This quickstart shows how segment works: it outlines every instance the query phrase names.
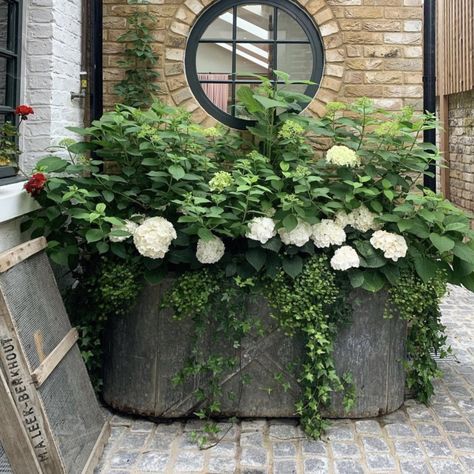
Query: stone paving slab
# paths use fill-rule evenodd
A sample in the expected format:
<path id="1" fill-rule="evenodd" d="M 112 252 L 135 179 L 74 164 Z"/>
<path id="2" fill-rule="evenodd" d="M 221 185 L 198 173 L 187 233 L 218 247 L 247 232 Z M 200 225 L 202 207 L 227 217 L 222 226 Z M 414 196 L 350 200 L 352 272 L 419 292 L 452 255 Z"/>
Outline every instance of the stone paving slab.
<path id="1" fill-rule="evenodd" d="M 450 294 L 442 304 L 443 320 L 448 329 L 448 342 L 452 345 L 456 357 L 440 362 L 445 376 L 436 383 L 436 393 L 429 408 L 410 399 L 403 408 L 392 414 L 372 420 L 334 420 L 324 439 L 319 441 L 313 441 L 306 438 L 295 420 L 241 420 L 236 424 L 220 423 L 223 440 L 211 449 L 199 450 L 192 438 L 192 432 L 200 429 L 202 424 L 195 420 L 156 424 L 149 421 L 114 415 L 111 420 L 112 436 L 95 474 L 143 474 L 147 473 L 178 474 L 232 474 L 320 474 L 393 473 L 416 474 L 420 473 L 443 474 L 474 473 L 474 295 L 460 288 L 451 288 Z"/>

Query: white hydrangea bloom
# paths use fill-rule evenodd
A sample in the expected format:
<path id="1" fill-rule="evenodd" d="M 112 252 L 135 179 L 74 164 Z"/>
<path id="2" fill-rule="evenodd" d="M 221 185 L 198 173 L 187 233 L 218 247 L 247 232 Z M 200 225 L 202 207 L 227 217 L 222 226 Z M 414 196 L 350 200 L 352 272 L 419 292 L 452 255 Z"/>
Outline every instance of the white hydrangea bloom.
<path id="1" fill-rule="evenodd" d="M 160 217 L 153 217 L 145 220 L 135 231 L 133 235 L 133 240 L 136 248 L 141 255 L 154 259 L 163 258 L 168 251 L 172 241 L 177 238 L 177 234 L 172 224 L 164 218 Z"/>
<path id="2" fill-rule="evenodd" d="M 212 240 L 207 240 L 199 239 L 197 246 L 196 256 L 199 262 L 203 264 L 213 264 L 219 261 L 223 256 L 225 252 L 225 246 L 222 240 L 215 236 Z"/>
<path id="3" fill-rule="evenodd" d="M 358 255 L 356 251 L 351 247 L 346 245 L 338 249 L 335 253 L 330 262 L 332 268 L 335 270 L 345 271 L 351 268 L 358 268 L 360 265 L 360 260 Z"/>
<path id="4" fill-rule="evenodd" d="M 382 250 L 384 254 L 385 258 L 390 259 L 397 262 L 399 258 L 405 257 L 408 249 L 406 241 L 403 236 L 397 234 L 391 233 L 381 230 L 374 232 L 370 240 L 371 245 L 376 249 Z"/>
<path id="5" fill-rule="evenodd" d="M 310 239 L 313 232 L 312 227 L 309 223 L 299 220 L 297 225 L 292 231 L 288 231 L 284 228 L 279 229 L 278 232 L 282 241 L 286 245 L 293 245 L 301 247 L 307 243 Z"/>
<path id="6" fill-rule="evenodd" d="M 256 240 L 263 244 L 267 242 L 277 234 L 276 230 L 274 220 L 268 217 L 254 217 L 248 224 L 248 229 L 246 233 L 246 237 L 252 240 Z"/>
<path id="7" fill-rule="evenodd" d="M 362 205 L 357 209 L 352 212 L 353 223 L 351 225 L 356 229 L 362 232 L 366 232 L 370 230 L 376 230 L 380 229 L 380 225 L 375 222 L 377 215 L 372 213 L 366 206 Z"/>
<path id="8" fill-rule="evenodd" d="M 110 235 L 110 241 L 116 243 L 122 242 L 134 235 L 134 233 L 138 227 L 138 224 L 130 220 L 125 220 L 125 224 L 120 226 L 116 225 L 112 225 L 111 232 L 119 230 L 119 231 L 123 231 L 128 233 L 130 235 L 124 236 L 116 236 Z"/>
<path id="9" fill-rule="evenodd" d="M 343 212 L 342 210 L 337 212 L 335 217 L 334 220 L 335 223 L 344 229 L 348 226 L 353 226 L 355 217 L 353 213 L 352 212 L 348 214 L 344 211 Z"/>
<path id="10" fill-rule="evenodd" d="M 328 219 L 323 219 L 320 223 L 313 225 L 312 230 L 312 235 L 311 237 L 314 243 L 317 248 L 326 248 L 332 245 L 336 245 L 341 246 L 346 240 L 346 234 L 344 231 L 343 227 L 340 226 L 333 221 Z"/>
<path id="11" fill-rule="evenodd" d="M 356 167 L 360 165 L 361 161 L 355 151 L 345 146 L 336 145 L 327 151 L 326 156 L 326 161 L 331 164 L 338 166 Z"/>

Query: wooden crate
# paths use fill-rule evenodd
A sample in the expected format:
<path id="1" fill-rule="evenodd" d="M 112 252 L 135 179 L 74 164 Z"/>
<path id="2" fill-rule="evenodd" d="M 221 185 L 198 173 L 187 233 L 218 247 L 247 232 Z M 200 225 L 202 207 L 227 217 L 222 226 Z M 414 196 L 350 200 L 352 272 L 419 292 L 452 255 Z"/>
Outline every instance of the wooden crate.
<path id="1" fill-rule="evenodd" d="M 110 429 L 100 408 L 76 343 L 78 338 L 77 330 L 71 327 L 48 259 L 45 252 L 46 239 L 38 238 L 0 254 L 0 452 L 4 450 L 5 473 L 9 464 L 14 474 L 91 474 L 96 465 L 108 438 Z"/>

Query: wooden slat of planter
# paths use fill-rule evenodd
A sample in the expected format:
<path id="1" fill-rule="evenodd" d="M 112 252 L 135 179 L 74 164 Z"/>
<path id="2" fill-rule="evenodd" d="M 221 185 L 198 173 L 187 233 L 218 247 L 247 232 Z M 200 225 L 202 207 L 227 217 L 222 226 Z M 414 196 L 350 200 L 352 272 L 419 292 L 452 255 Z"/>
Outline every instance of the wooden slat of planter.
<path id="1" fill-rule="evenodd" d="M 58 345 L 45 359 L 40 365 L 31 375 L 36 387 L 39 388 L 45 381 L 71 349 L 76 343 L 79 337 L 77 329 L 73 327 Z"/>
<path id="2" fill-rule="evenodd" d="M 28 435 L 20 417 L 1 368 L 0 369 L 0 418 L 1 422 L 0 439 L 1 443 L 6 453 L 8 453 L 8 461 L 14 472 L 20 474 L 41 474 L 41 469 L 29 439 Z"/>
<path id="3" fill-rule="evenodd" d="M 0 254 L 0 274 L 6 271 L 35 254 L 41 251 L 47 247 L 47 240 L 43 237 L 38 238 L 17 246 Z"/>

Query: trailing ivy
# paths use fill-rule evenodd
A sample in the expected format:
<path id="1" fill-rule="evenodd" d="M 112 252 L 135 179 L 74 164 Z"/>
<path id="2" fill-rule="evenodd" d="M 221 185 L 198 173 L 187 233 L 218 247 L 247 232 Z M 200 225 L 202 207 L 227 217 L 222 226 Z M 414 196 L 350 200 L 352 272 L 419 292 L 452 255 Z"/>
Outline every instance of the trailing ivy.
<path id="1" fill-rule="evenodd" d="M 300 274 L 294 280 L 281 269 L 272 280 L 262 274 L 245 280 L 239 277 L 226 278 L 224 272 L 204 270 L 185 273 L 179 277 L 165 299 L 164 306 L 172 308 L 177 319 L 191 318 L 194 325 L 194 343 L 190 359 L 174 379 L 174 384 L 185 384 L 191 378 L 199 377 L 201 382 L 195 392 L 196 399 L 204 406 L 195 413 L 200 419 L 220 415 L 222 397 L 236 398 L 239 394 L 222 392 L 221 378 L 238 364 L 243 338 L 250 334 L 265 334 L 258 315 L 253 314 L 252 308 L 259 308 L 258 301 L 265 296 L 281 329 L 289 336 L 304 340 L 306 351 L 306 360 L 302 363 L 299 378 L 304 396 L 295 408 L 308 435 L 319 438 L 327 424 L 322 417 L 322 408 L 329 405 L 332 391 L 346 391 L 345 406 L 349 410 L 354 401 L 354 393 L 348 373 L 341 378 L 336 372 L 332 356 L 334 339 L 341 325 L 347 321 L 350 311 L 347 301 L 348 286 L 337 280 L 335 272 L 331 269 L 326 256 L 314 256 L 307 259 Z M 197 440 L 202 444 L 208 441 L 209 434 L 216 434 L 214 423 L 207 423 L 205 433 Z M 280 382 L 283 390 L 290 388 L 282 374 L 274 374 L 275 380 Z M 217 347 L 218 354 L 210 354 L 208 347 Z M 211 344 L 207 339 L 212 336 Z"/>
<path id="2" fill-rule="evenodd" d="M 79 330 L 80 336 L 79 343 L 82 355 L 92 379 L 95 388 L 99 391 L 102 385 L 102 338 L 108 319 L 114 317 L 123 317 L 135 302 L 142 287 L 142 273 L 136 264 L 119 262 L 114 259 L 102 257 L 98 262 L 94 261 L 90 266 L 84 266 L 79 269 L 79 274 L 76 275 L 78 284 L 67 293 L 65 300 L 68 312 L 72 320 Z"/>
<path id="3" fill-rule="evenodd" d="M 340 327 L 348 318 L 350 311 L 347 301 L 347 294 L 341 282 L 337 282 L 335 273 L 330 267 L 326 256 L 313 256 L 306 262 L 301 273 L 294 280 L 283 271 L 279 272 L 275 278 L 266 287 L 266 296 L 282 328 L 290 335 L 303 334 L 305 339 L 306 357 L 300 378 L 304 398 L 297 404 L 296 409 L 306 433 L 310 436 L 316 438 L 320 437 L 326 426 L 326 422 L 322 417 L 322 409 L 330 404 L 332 391 L 344 391 L 344 382 L 350 383 L 350 376 L 345 374 L 343 379 L 336 373 L 333 357 L 334 341 Z M 345 399 L 345 407 L 349 410 L 354 402 L 354 390 L 348 390 Z"/>
<path id="4" fill-rule="evenodd" d="M 442 373 L 432 355 L 435 354 L 441 358 L 445 358 L 451 350 L 446 344 L 445 326 L 441 322 L 441 315 L 439 307 L 441 299 L 446 294 L 447 275 L 440 271 L 429 282 L 424 282 L 413 273 L 405 273 L 400 279 L 397 284 L 389 289 L 391 308 L 387 308 L 387 315 L 392 316 L 395 308 L 399 311 L 400 317 L 408 322 L 407 351 L 407 357 L 405 364 L 407 379 L 407 387 L 419 401 L 427 404 L 434 392 L 433 380 L 440 377 Z"/>
<path id="5" fill-rule="evenodd" d="M 136 10 L 127 20 L 128 30 L 117 39 L 118 42 L 125 44 L 124 55 L 125 59 L 119 62 L 119 65 L 125 69 L 125 77 L 118 83 L 114 86 L 114 92 L 120 97 L 123 104 L 135 107 L 142 107 L 149 106 L 153 100 L 153 95 L 159 91 L 159 86 L 155 83 L 160 74 L 155 70 L 158 59 L 152 47 L 153 39 L 152 28 L 157 18 L 145 10 Z M 129 4 L 147 5 L 149 1 L 138 0 L 129 0 Z"/>

